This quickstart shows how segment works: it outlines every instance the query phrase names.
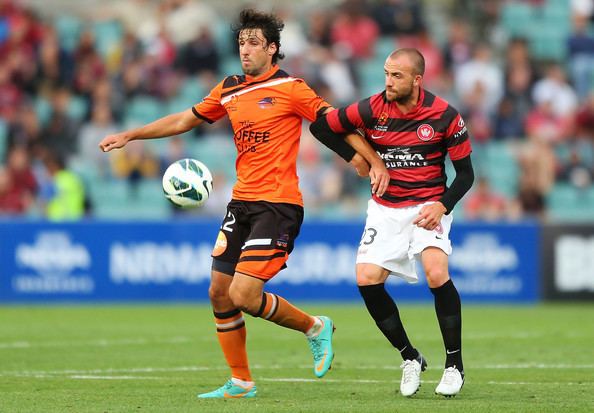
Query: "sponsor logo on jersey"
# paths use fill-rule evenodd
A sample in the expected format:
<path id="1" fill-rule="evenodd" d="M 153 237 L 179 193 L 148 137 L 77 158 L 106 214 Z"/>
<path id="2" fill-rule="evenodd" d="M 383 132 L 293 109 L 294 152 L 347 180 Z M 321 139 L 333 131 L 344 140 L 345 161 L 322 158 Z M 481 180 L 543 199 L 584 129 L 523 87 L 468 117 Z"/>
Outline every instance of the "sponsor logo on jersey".
<path id="1" fill-rule="evenodd" d="M 410 153 L 410 148 L 391 148 L 385 152 L 380 154 L 380 156 L 384 161 L 387 168 L 412 167 L 422 167 L 427 166 L 427 162 L 421 153 Z"/>
<path id="2" fill-rule="evenodd" d="M 458 127 L 463 128 L 465 125 L 465 123 L 462 117 L 460 117 L 458 123 Z"/>
<path id="3" fill-rule="evenodd" d="M 275 105 L 275 98 L 273 97 L 266 97 L 257 102 L 259 106 L 262 109 L 266 109 L 270 108 Z"/>
<path id="4" fill-rule="evenodd" d="M 435 134 L 434 130 L 432 126 L 428 124 L 421 124 L 417 129 L 417 135 L 419 139 L 423 141 L 427 141 L 431 140 L 434 136 Z"/>

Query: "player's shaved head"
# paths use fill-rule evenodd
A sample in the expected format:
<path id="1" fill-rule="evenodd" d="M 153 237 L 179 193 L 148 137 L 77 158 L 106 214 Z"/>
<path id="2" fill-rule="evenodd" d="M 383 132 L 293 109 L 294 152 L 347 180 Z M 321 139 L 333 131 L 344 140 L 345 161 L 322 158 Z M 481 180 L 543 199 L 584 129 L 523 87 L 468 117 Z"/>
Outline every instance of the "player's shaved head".
<path id="1" fill-rule="evenodd" d="M 388 60 L 395 60 L 403 56 L 405 56 L 409 59 L 414 75 L 419 75 L 423 76 L 425 71 L 425 60 L 423 56 L 417 49 L 413 48 L 402 48 L 392 52 L 388 57 Z"/>

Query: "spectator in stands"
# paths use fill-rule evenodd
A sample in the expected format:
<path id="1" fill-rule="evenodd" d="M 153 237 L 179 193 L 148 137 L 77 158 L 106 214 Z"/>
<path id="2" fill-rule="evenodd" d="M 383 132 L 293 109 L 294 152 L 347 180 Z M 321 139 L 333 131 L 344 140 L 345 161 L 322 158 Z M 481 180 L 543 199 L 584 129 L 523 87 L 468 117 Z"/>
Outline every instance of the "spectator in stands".
<path id="1" fill-rule="evenodd" d="M 39 57 L 38 82 L 42 85 L 51 88 L 56 88 L 62 86 L 71 84 L 73 77 L 74 64 L 71 54 L 66 51 L 60 44 L 57 32 L 55 28 L 49 24 L 44 27 L 44 33 L 39 46 L 38 59 Z"/>
<path id="2" fill-rule="evenodd" d="M 83 125 L 78 136 L 78 142 L 75 162 L 80 165 L 87 164 L 87 168 L 97 172 L 100 176 L 105 176 L 109 175 L 109 166 L 106 157 L 99 153 L 96 149 L 99 143 L 103 137 L 109 134 L 115 133 L 118 129 L 117 125 L 113 122 L 111 108 L 108 103 L 104 102 L 94 105 L 91 120 Z"/>
<path id="3" fill-rule="evenodd" d="M 51 108 L 52 112 L 48 123 L 42 133 L 41 143 L 45 146 L 52 149 L 58 157 L 66 161 L 71 155 L 77 151 L 77 139 L 79 128 L 79 124 L 68 114 L 68 108 L 70 103 L 71 95 L 70 91 L 65 88 L 61 88 L 52 92 L 51 99 Z"/>
<path id="4" fill-rule="evenodd" d="M 501 70 L 493 58 L 491 46 L 481 43 L 475 46 L 472 59 L 461 65 L 454 71 L 455 87 L 457 92 L 461 99 L 463 105 L 460 111 L 465 112 L 470 109 L 475 110 L 479 110 L 488 116 L 492 116 L 495 112 L 503 93 L 503 75 Z M 481 90 L 481 96 L 479 100 L 472 99 L 473 109 L 464 105 L 464 101 L 466 97 L 477 92 L 477 90 Z M 481 86 L 477 88 L 477 84 Z"/>
<path id="5" fill-rule="evenodd" d="M 339 8 L 338 14 L 334 20 L 331 30 L 331 37 L 333 44 L 344 49 L 345 53 L 352 59 L 357 60 L 364 60 L 373 57 L 375 44 L 379 34 L 379 28 L 377 23 L 365 14 L 365 8 L 362 0 L 345 0 Z"/>
<path id="6" fill-rule="evenodd" d="M 212 33 L 214 32 L 216 23 L 219 19 L 215 11 L 210 4 L 204 1 L 192 0 L 164 0 L 164 17 L 165 29 L 175 45 L 179 47 L 191 41 L 197 37 L 200 32 L 207 30 Z"/>
<path id="7" fill-rule="evenodd" d="M 190 75 L 199 75 L 205 72 L 209 72 L 213 74 L 218 74 L 220 63 L 220 58 L 217 46 L 211 33 L 208 28 L 204 28 L 189 42 L 181 47 L 177 57 L 176 66 L 177 69 Z"/>
<path id="8" fill-rule="evenodd" d="M 16 86 L 11 80 L 11 75 L 10 68 L 6 65 L 0 63 L 0 118 L 10 121 L 15 117 L 17 110 L 23 99 L 23 91 Z"/>
<path id="9" fill-rule="evenodd" d="M 40 191 L 42 200 L 45 205 L 46 217 L 52 221 L 59 221 L 76 220 L 82 218 L 85 214 L 85 191 L 83 183 L 77 175 L 66 168 L 64 161 L 56 154 L 49 150 L 45 150 L 42 155 L 42 160 L 49 178 Z"/>
<path id="10" fill-rule="evenodd" d="M 554 103 L 548 99 L 537 104 L 535 108 L 526 115 L 525 122 L 525 128 L 527 135 L 531 138 L 545 142 L 554 143 L 562 142 L 569 136 L 572 125 L 572 119 L 568 117 L 562 117 L 555 113 L 553 109 Z"/>
<path id="11" fill-rule="evenodd" d="M 576 118 L 576 128 L 577 136 L 589 140 L 590 144 L 594 146 L 594 90 L 590 92 L 588 97 L 580 107 L 579 107 Z"/>
<path id="12" fill-rule="evenodd" d="M 539 189 L 533 186 L 530 179 L 525 179 L 522 175 L 520 178 L 518 193 L 516 199 L 514 199 L 512 208 L 516 210 L 516 218 L 529 218 L 543 221 L 547 218 L 546 209 L 545 196 Z"/>
<path id="13" fill-rule="evenodd" d="M 543 135 L 539 135 L 540 131 L 528 135 L 528 140 L 524 143 L 519 153 L 518 158 L 520 169 L 521 184 L 520 187 L 521 191 L 528 193 L 535 192 L 540 197 L 544 197 L 551 189 L 555 181 L 557 163 L 551 142 Z"/>
<path id="14" fill-rule="evenodd" d="M 423 15 L 422 2 L 406 0 L 380 0 L 371 3 L 372 11 L 372 16 L 377 23 L 382 35 L 410 36 L 419 33 L 424 26 L 422 17 Z"/>
<path id="15" fill-rule="evenodd" d="M 110 158 L 113 175 L 118 178 L 126 179 L 129 184 L 131 196 L 136 196 L 136 191 L 141 180 L 143 179 L 156 177 L 159 172 L 159 161 L 149 149 L 143 141 L 135 141 L 126 146 L 126 150 L 114 152 Z"/>
<path id="16" fill-rule="evenodd" d="M 587 16 L 582 14 L 575 14 L 573 17 L 573 32 L 567 40 L 568 58 L 568 63 L 570 74 L 578 96 L 580 99 L 584 99 L 594 88 L 594 37 L 589 31 L 590 27 L 590 23 Z"/>
<path id="17" fill-rule="evenodd" d="M 466 20 L 456 19 L 450 23 L 448 33 L 448 38 L 444 47 L 443 54 L 445 66 L 451 71 L 470 60 L 472 56 L 472 49 L 470 28 L 468 23 Z"/>
<path id="18" fill-rule="evenodd" d="M 90 96 L 94 85 L 97 80 L 103 78 L 107 73 L 105 65 L 96 48 L 94 34 L 90 31 L 84 31 L 80 37 L 79 42 L 74 51 L 73 56 L 75 68 L 74 69 L 73 88 L 76 93 L 87 97 Z"/>
<path id="19" fill-rule="evenodd" d="M 594 173 L 594 168 L 592 162 L 592 149 L 591 145 L 583 149 L 590 149 L 589 153 L 584 153 L 579 151 L 577 145 L 570 150 L 569 160 L 561 165 L 558 176 L 559 181 L 568 183 L 574 186 L 574 187 L 584 189 L 590 187 L 593 181 Z"/>
<path id="20" fill-rule="evenodd" d="M 509 64 L 507 71 L 504 96 L 499 105 L 495 118 L 495 137 L 499 139 L 522 138 L 525 134 L 524 122 L 527 115 L 532 109 L 533 105 L 530 96 L 533 72 L 531 70 L 531 66 L 525 62 L 519 62 L 512 67 Z"/>
<path id="21" fill-rule="evenodd" d="M 476 184 L 466 199 L 464 206 L 464 217 L 469 220 L 475 220 L 496 221 L 504 218 L 507 210 L 507 201 L 505 197 L 495 192 L 491 187 L 489 181 L 486 177 L 479 177 Z"/>
<path id="22" fill-rule="evenodd" d="M 554 115 L 565 118 L 573 116 L 577 108 L 578 101 L 576 93 L 566 80 L 566 75 L 564 70 L 558 63 L 553 63 L 546 69 L 545 76 L 534 84 L 532 95 L 533 100 L 537 106 L 545 102 L 551 102 L 551 109 Z"/>
<path id="23" fill-rule="evenodd" d="M 17 145 L 10 149 L 7 158 L 7 163 L 5 167 L 0 164 L 0 215 L 13 215 L 26 213 L 33 204 L 37 190 L 37 182 L 31 168 L 29 155 L 27 149 L 21 145 Z"/>
<path id="24" fill-rule="evenodd" d="M 38 144 L 41 138 L 41 126 L 36 112 L 33 106 L 29 104 L 24 104 L 19 107 L 14 121 L 9 124 L 7 146 L 8 150 L 16 146 L 21 146 L 27 148 L 30 152 L 36 144 Z"/>

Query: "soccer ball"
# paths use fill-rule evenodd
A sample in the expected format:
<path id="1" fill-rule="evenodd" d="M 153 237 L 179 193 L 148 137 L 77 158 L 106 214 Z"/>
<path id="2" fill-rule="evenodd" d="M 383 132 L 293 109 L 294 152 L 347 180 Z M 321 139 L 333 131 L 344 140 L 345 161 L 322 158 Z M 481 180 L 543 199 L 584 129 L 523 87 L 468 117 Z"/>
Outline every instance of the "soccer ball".
<path id="1" fill-rule="evenodd" d="M 177 207 L 186 208 L 198 207 L 204 204 L 209 197 L 213 186 L 212 175 L 206 165 L 199 161 L 194 159 L 187 158 L 176 161 L 167 167 L 162 179 L 162 184 L 165 195 L 165 197 Z"/>

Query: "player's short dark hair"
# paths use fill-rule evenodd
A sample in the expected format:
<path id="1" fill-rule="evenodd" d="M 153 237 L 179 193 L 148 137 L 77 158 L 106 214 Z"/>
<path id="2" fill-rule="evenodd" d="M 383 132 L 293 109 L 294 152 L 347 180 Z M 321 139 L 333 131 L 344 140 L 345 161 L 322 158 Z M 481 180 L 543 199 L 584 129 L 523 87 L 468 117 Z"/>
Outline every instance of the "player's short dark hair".
<path id="1" fill-rule="evenodd" d="M 414 74 L 423 76 L 425 71 L 425 60 L 423 55 L 418 49 L 414 48 L 402 48 L 393 52 L 390 56 L 391 58 L 395 58 L 402 54 L 406 54 L 411 60 L 413 66 Z"/>
<path id="2" fill-rule="evenodd" d="M 271 13 L 268 14 L 251 9 L 245 9 L 240 12 L 238 24 L 232 28 L 239 40 L 239 35 L 242 30 L 249 29 L 261 29 L 264 36 L 268 44 L 275 43 L 278 49 L 272 57 L 272 63 L 275 64 L 279 60 L 284 58 L 284 54 L 280 52 L 280 34 L 284 27 L 284 23 L 275 15 Z"/>

